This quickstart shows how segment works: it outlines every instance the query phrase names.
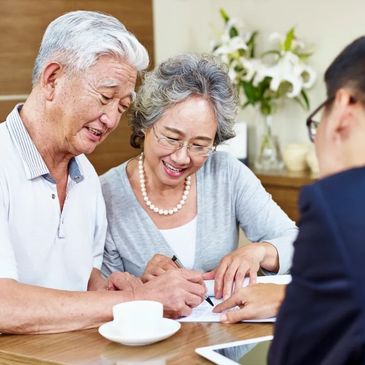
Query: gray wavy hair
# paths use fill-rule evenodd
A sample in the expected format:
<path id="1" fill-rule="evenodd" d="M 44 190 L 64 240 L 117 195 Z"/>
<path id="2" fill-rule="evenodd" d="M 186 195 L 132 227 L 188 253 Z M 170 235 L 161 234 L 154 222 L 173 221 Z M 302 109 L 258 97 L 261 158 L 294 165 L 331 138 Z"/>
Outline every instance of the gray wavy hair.
<path id="1" fill-rule="evenodd" d="M 202 96 L 209 100 L 213 107 L 218 125 L 214 143 L 216 145 L 235 136 L 234 125 L 237 109 L 237 96 L 226 71 L 225 66 L 216 59 L 207 55 L 186 54 L 171 58 L 162 63 L 151 72 L 145 74 L 144 81 L 129 112 L 129 124 L 133 130 L 130 139 L 130 145 L 136 148 L 141 148 L 144 141 L 144 131 L 160 119 L 166 110 L 192 96 Z"/>
<path id="2" fill-rule="evenodd" d="M 33 86 L 38 83 L 45 64 L 51 60 L 59 62 L 72 72 L 77 71 L 82 71 L 93 65 L 101 55 L 110 55 L 119 58 L 125 59 L 128 63 L 139 71 L 147 68 L 149 61 L 148 53 L 144 47 L 136 38 L 133 34 L 129 32 L 119 20 L 112 16 L 98 12 L 90 11 L 74 11 L 65 14 L 57 18 L 49 24 L 43 37 L 39 52 L 34 64 L 32 79 Z"/>

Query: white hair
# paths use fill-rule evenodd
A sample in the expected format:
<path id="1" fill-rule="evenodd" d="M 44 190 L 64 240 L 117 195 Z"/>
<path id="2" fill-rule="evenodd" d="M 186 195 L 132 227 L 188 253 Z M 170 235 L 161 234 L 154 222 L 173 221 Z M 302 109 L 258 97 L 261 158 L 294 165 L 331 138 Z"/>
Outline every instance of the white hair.
<path id="1" fill-rule="evenodd" d="M 147 50 L 137 39 L 133 34 L 129 32 L 121 22 L 113 16 L 93 11 L 74 11 L 65 14 L 57 18 L 49 24 L 44 34 L 39 52 L 35 62 L 32 78 L 33 85 L 37 84 L 45 64 L 51 60 L 58 61 L 71 71 L 82 71 L 93 65 L 101 55 L 111 55 L 124 60 L 139 71 L 147 68 L 149 61 Z"/>

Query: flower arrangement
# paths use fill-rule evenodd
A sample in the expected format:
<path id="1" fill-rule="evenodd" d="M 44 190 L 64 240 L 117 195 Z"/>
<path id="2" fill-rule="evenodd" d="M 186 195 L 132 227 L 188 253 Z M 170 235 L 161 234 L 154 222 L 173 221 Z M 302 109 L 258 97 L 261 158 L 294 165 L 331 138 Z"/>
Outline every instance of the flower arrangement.
<path id="1" fill-rule="evenodd" d="M 293 99 L 306 109 L 309 109 L 309 100 L 306 90 L 312 86 L 316 79 L 316 73 L 306 62 L 312 53 L 306 47 L 302 41 L 296 37 L 295 28 L 291 28 L 284 37 L 277 33 L 271 34 L 269 39 L 276 47 L 262 53 L 259 57 L 256 57 L 256 45 L 257 31 L 252 32 L 246 29 L 240 21 L 229 17 L 225 11 L 221 8 L 220 13 L 224 21 L 224 31 L 219 40 L 213 44 L 213 54 L 219 57 L 229 68 L 229 76 L 237 89 L 242 109 L 249 105 L 257 106 L 263 115 L 272 115 L 282 101 L 286 99 Z"/>

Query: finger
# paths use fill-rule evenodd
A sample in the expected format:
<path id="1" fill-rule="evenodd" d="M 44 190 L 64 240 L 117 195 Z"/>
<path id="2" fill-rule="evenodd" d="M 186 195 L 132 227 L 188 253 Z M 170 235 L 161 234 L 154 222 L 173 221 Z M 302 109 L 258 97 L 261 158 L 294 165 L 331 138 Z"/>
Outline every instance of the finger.
<path id="1" fill-rule="evenodd" d="M 143 284 L 140 278 L 136 277 L 133 276 L 130 281 L 132 286 L 135 287 L 143 285 Z"/>
<path id="2" fill-rule="evenodd" d="M 249 272 L 249 284 L 252 285 L 250 284 L 255 284 L 257 281 L 257 272 L 256 270 L 252 270 L 252 268 Z"/>
<path id="3" fill-rule="evenodd" d="M 181 308 L 175 309 L 177 308 L 164 307 L 164 317 L 176 319 L 187 316 L 191 314 L 192 310 L 189 306 L 185 305 L 182 305 Z"/>
<path id="4" fill-rule="evenodd" d="M 215 278 L 214 290 L 215 296 L 218 300 L 219 299 L 222 297 L 223 293 L 223 284 L 224 276 L 228 266 L 228 262 L 227 261 L 223 259 L 219 265 L 216 269 Z"/>
<path id="5" fill-rule="evenodd" d="M 243 320 L 251 319 L 255 318 L 254 314 L 247 308 L 249 307 L 243 307 L 243 308 L 231 310 L 223 314 L 220 320 L 224 323 L 235 323 L 239 322 Z"/>
<path id="6" fill-rule="evenodd" d="M 156 266 L 152 268 L 149 272 L 149 274 L 156 276 L 162 275 L 162 274 L 166 272 L 166 270 L 165 270 L 161 267 Z"/>
<path id="7" fill-rule="evenodd" d="M 108 283 L 107 290 L 109 291 L 113 291 L 117 290 L 117 288 L 113 283 L 109 281 Z"/>
<path id="8" fill-rule="evenodd" d="M 224 285 L 223 290 L 223 296 L 224 300 L 228 299 L 231 296 L 236 273 L 240 266 L 240 264 L 239 260 L 235 259 L 228 268 L 224 276 L 223 285 Z"/>
<path id="9" fill-rule="evenodd" d="M 217 305 L 213 308 L 213 312 L 215 313 L 219 313 L 225 310 L 230 309 L 243 304 L 243 297 L 242 299 L 240 293 L 238 293 L 233 295 L 226 300 Z"/>
<path id="10" fill-rule="evenodd" d="M 130 277 L 130 275 L 129 273 L 121 272 L 114 272 L 109 276 L 108 281 L 108 290 L 117 290 L 123 288 L 127 285 L 128 285 L 128 281 Z"/>
<path id="11" fill-rule="evenodd" d="M 198 283 L 202 285 L 204 285 L 203 274 L 200 272 L 192 270 L 183 269 L 179 269 L 175 271 L 179 272 L 182 276 L 182 277 L 189 281 L 194 283 Z"/>
<path id="12" fill-rule="evenodd" d="M 213 280 L 215 278 L 215 274 L 216 270 L 214 270 L 207 272 L 203 273 L 203 279 L 206 280 Z"/>
<path id="13" fill-rule="evenodd" d="M 164 261 L 166 257 L 167 258 L 168 258 L 167 256 L 160 254 L 154 254 L 152 258 L 150 259 L 149 263 L 153 262 L 156 263 L 161 262 L 159 261 Z"/>
<path id="14" fill-rule="evenodd" d="M 203 298 L 205 295 L 207 290 L 202 278 L 202 274 L 198 272 L 182 269 L 176 269 L 178 270 L 170 271 L 166 272 L 161 278 L 166 282 L 167 281 L 170 287 L 175 288 L 173 289 L 179 288 L 184 290 L 185 292 L 194 294 L 199 296 Z"/>
<path id="15" fill-rule="evenodd" d="M 206 294 L 206 288 L 204 284 L 196 283 L 190 281 L 186 281 L 185 285 L 180 286 L 186 291 L 186 292 L 194 295 L 199 297 L 200 299 L 199 303 L 197 304 L 200 304 L 204 298 Z"/>
<path id="16" fill-rule="evenodd" d="M 204 298 L 198 295 L 190 294 L 192 293 L 187 293 L 186 298 L 185 296 L 185 301 L 186 305 L 187 305 L 191 308 L 197 307 L 200 303 L 201 304 Z"/>
<path id="17" fill-rule="evenodd" d="M 234 293 L 237 293 L 243 286 L 244 281 L 245 277 L 247 274 L 247 266 L 245 265 L 240 265 L 236 273 L 234 287 Z"/>
<path id="18" fill-rule="evenodd" d="M 174 269 L 177 269 L 178 267 L 175 262 L 174 262 L 170 259 L 167 259 L 169 260 L 162 263 L 161 261 L 160 266 L 160 267 L 164 269 L 166 271 Z"/>
<path id="19" fill-rule="evenodd" d="M 157 276 L 150 274 L 144 274 L 141 279 L 142 279 L 142 282 L 145 283 L 146 283 L 156 278 Z"/>
<path id="20" fill-rule="evenodd" d="M 165 267 L 163 266 L 170 267 L 169 265 L 171 265 L 172 268 L 176 268 L 176 267 L 173 262 L 169 257 L 159 254 L 155 254 L 149 261 L 146 266 L 145 272 L 147 272 L 149 273 L 159 267 Z"/>

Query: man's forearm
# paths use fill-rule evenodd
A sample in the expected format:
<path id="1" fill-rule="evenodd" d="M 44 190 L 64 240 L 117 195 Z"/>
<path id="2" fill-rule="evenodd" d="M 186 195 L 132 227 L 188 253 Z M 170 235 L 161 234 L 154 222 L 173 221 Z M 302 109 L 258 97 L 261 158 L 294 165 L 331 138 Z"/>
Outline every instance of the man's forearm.
<path id="1" fill-rule="evenodd" d="M 63 332 L 96 327 L 101 324 L 112 319 L 112 305 L 125 301 L 133 300 L 133 292 L 129 290 L 121 291 L 99 291 L 77 292 L 58 290 L 45 288 L 22 284 L 10 279 L 0 279 L 0 319 L 0 332 L 4 333 L 27 334 L 33 334 Z"/>

